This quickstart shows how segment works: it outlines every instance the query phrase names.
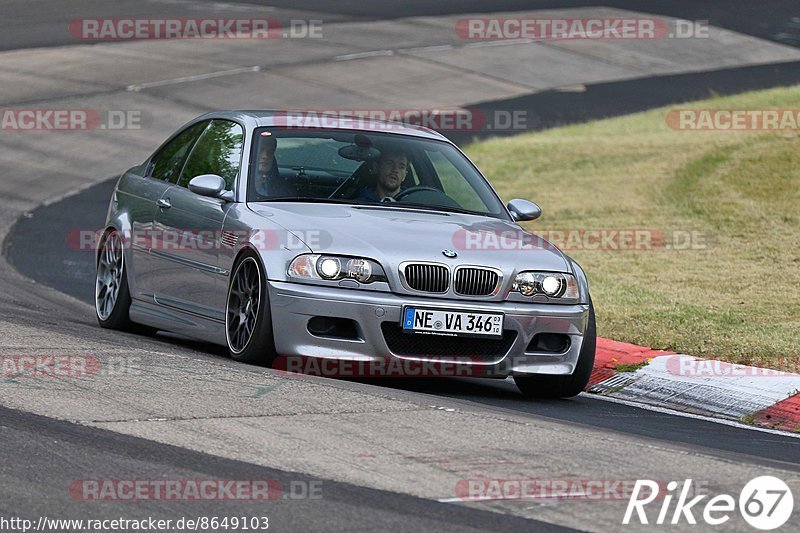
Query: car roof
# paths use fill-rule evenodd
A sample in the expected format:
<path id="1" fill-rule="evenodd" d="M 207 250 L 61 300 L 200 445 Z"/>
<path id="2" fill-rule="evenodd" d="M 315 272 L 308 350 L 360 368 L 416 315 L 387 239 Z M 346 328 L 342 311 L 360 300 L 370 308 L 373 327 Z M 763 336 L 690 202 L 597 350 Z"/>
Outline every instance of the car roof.
<path id="1" fill-rule="evenodd" d="M 234 120 L 247 123 L 252 127 L 279 127 L 284 126 L 295 127 L 299 129 L 330 129 L 388 133 L 440 140 L 450 142 L 446 137 L 431 129 L 424 127 L 391 120 L 383 120 L 370 118 L 353 114 L 339 113 L 320 110 L 292 110 L 288 111 L 268 110 L 227 110 L 211 112 L 196 118 L 193 122 L 216 118 Z"/>

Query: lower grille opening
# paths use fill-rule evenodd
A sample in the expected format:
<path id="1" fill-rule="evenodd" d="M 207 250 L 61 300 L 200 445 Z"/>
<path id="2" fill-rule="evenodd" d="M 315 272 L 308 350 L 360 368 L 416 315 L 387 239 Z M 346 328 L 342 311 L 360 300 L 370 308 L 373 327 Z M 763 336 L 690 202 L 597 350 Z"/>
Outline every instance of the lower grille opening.
<path id="1" fill-rule="evenodd" d="M 525 352 L 540 352 L 561 353 L 565 352 L 569 349 L 571 342 L 570 337 L 564 334 L 548 333 L 538 333 L 533 338 L 527 347 Z"/>
<path id="2" fill-rule="evenodd" d="M 320 337 L 329 337 L 346 339 L 351 340 L 359 340 L 357 324 L 354 320 L 344 318 L 316 316 L 310 319 L 307 326 L 308 331 L 313 335 Z"/>
<path id="3" fill-rule="evenodd" d="M 388 347 L 396 355 L 424 357 L 467 357 L 490 360 L 502 357 L 509 351 L 517 335 L 516 331 L 505 330 L 501 338 L 486 339 L 482 338 L 451 337 L 447 336 L 404 333 L 400 325 L 394 322 L 382 322 L 381 328 Z"/>

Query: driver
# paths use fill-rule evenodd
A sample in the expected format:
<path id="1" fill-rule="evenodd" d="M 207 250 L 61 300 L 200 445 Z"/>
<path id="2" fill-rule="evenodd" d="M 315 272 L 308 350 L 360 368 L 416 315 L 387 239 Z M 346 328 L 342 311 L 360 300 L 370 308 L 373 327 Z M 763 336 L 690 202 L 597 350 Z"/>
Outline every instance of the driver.
<path id="1" fill-rule="evenodd" d="M 271 136 L 262 136 L 258 154 L 257 165 L 257 171 L 255 177 L 255 184 L 256 192 L 263 197 L 275 191 L 270 191 L 270 186 L 275 184 L 276 178 L 280 177 L 277 164 L 275 157 L 275 153 L 277 146 L 277 140 Z"/>
<path id="2" fill-rule="evenodd" d="M 388 150 L 383 152 L 378 160 L 372 163 L 373 166 L 372 171 L 377 177 L 375 186 L 362 189 L 355 199 L 362 200 L 380 202 L 385 198 L 392 198 L 401 191 L 401 186 L 407 174 L 409 163 L 407 154 L 405 152 Z"/>

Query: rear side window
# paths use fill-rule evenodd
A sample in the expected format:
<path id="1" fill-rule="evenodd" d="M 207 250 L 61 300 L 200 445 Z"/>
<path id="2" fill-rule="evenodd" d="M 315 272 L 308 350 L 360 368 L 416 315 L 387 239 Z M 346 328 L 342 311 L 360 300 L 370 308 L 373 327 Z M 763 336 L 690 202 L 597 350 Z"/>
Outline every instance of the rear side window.
<path id="1" fill-rule="evenodd" d="M 226 120 L 212 120 L 211 125 L 205 130 L 192 150 L 182 172 L 177 184 L 186 187 L 191 179 L 197 176 L 205 174 L 215 174 L 221 176 L 226 184 L 226 189 L 231 190 L 238 174 L 242 156 L 243 136 L 243 127 L 236 123 Z"/>
<path id="2" fill-rule="evenodd" d="M 174 183 L 182 168 L 187 155 L 200 134 L 208 124 L 208 121 L 203 121 L 188 128 L 179 134 L 160 150 L 158 154 L 154 156 L 151 174 L 153 178 Z"/>

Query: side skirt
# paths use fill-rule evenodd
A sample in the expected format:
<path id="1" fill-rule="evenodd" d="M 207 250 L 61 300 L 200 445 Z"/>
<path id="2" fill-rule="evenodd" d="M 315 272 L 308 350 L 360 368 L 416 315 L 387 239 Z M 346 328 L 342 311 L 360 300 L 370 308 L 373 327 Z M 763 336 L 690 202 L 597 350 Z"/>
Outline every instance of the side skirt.
<path id="1" fill-rule="evenodd" d="M 169 307 L 162 306 L 156 303 L 133 299 L 129 312 L 131 321 L 158 329 L 175 333 L 222 346 L 227 347 L 224 322 L 210 319 Z"/>

